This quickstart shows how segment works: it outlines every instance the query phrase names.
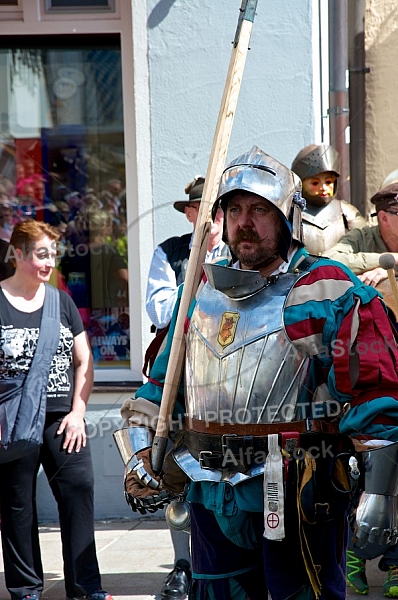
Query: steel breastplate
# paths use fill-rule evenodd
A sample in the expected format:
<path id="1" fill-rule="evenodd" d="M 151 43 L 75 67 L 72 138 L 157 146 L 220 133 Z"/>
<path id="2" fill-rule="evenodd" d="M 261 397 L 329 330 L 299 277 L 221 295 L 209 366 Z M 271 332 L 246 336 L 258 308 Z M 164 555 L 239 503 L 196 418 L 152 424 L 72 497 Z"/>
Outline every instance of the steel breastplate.
<path id="1" fill-rule="evenodd" d="M 346 232 L 341 204 L 338 199 L 334 199 L 327 205 L 323 207 L 308 205 L 302 216 L 304 240 L 308 252 L 315 255 L 319 255 L 326 251 L 336 244 Z"/>
<path id="2" fill-rule="evenodd" d="M 251 423 L 275 423 L 301 420 L 305 418 L 301 402 L 305 402 L 308 365 L 308 358 L 296 350 L 285 335 L 282 318 L 286 296 L 299 276 L 295 274 L 282 274 L 276 282 L 238 300 L 229 297 L 207 283 L 201 292 L 191 319 L 187 335 L 185 381 L 187 423 L 197 420 L 207 423 L 212 423 L 248 425 L 248 436 Z M 206 469 L 202 469 L 187 447 L 182 446 L 174 454 L 175 460 L 193 481 L 227 481 L 232 485 L 263 472 L 264 464 L 257 465 L 245 473 Z"/>
<path id="3" fill-rule="evenodd" d="M 305 418 L 297 412 L 297 402 L 306 380 L 306 357 L 299 353 L 287 339 L 282 325 L 282 312 L 286 296 L 297 278 L 295 274 L 284 274 L 274 283 L 249 297 L 235 301 L 206 283 L 193 313 L 187 336 L 186 371 L 185 370 L 187 416 L 195 419 L 213 422 L 239 424 L 285 422 Z"/>

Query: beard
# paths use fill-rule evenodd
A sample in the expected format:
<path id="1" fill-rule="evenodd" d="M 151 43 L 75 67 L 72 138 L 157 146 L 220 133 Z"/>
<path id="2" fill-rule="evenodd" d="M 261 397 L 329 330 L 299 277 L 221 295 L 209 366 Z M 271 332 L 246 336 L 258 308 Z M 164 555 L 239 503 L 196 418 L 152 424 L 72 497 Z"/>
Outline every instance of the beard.
<path id="1" fill-rule="evenodd" d="M 259 268 L 268 264 L 274 260 L 278 254 L 279 242 L 271 239 L 267 245 L 267 238 L 261 240 L 257 233 L 251 229 L 242 229 L 238 230 L 233 241 L 229 241 L 229 245 L 233 254 L 239 259 L 240 263 L 246 266 Z M 244 242 L 249 242 L 256 245 L 250 248 L 244 248 Z"/>

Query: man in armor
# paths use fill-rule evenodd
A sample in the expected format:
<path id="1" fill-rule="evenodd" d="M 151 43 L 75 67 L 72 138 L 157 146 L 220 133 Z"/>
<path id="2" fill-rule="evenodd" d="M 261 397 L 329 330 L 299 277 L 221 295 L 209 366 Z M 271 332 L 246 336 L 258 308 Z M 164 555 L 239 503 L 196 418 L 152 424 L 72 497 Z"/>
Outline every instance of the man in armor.
<path id="1" fill-rule="evenodd" d="M 221 207 L 225 215 L 225 237 L 238 261 L 231 267 L 220 264 L 205 264 L 203 285 L 198 291 L 187 320 L 184 383 L 173 414 L 174 424 L 185 425 L 175 438 L 172 456 L 184 475 L 180 491 L 188 481 L 188 498 L 191 508 L 192 581 L 188 598 L 196 600 L 259 600 L 267 597 L 267 586 L 273 600 L 342 599 L 346 596 L 345 567 L 346 514 L 354 477 L 348 475 L 353 436 L 363 433 L 375 437 L 397 439 L 398 351 L 384 307 L 375 289 L 362 284 L 347 267 L 324 258 L 309 256 L 302 244 L 301 213 L 304 206 L 299 177 L 256 146 L 230 163 L 222 175 L 215 211 Z M 132 455 L 125 481 L 126 496 L 134 511 L 155 510 L 170 501 L 170 490 L 176 492 L 176 480 L 168 454 L 160 477 L 151 470 L 151 446 L 171 342 L 170 337 L 151 369 L 150 378 L 123 407 L 123 416 L 129 418 Z M 176 311 L 171 322 L 170 333 L 175 321 Z"/>
<path id="2" fill-rule="evenodd" d="M 310 254 L 321 255 L 332 246 L 349 230 L 356 228 L 361 228 L 366 225 L 366 221 L 356 207 L 345 201 L 336 198 L 337 182 L 340 172 L 340 160 L 339 153 L 331 146 L 324 144 L 317 145 L 312 144 L 302 149 L 297 155 L 292 164 L 292 171 L 302 179 L 302 193 L 307 203 L 306 209 L 302 215 L 305 245 Z"/>

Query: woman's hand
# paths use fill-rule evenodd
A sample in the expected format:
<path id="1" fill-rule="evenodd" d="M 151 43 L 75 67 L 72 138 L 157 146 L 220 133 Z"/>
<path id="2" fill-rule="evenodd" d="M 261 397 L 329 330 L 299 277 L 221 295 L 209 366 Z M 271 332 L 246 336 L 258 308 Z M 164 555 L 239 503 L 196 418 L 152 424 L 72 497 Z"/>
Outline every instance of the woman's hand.
<path id="1" fill-rule="evenodd" d="M 63 419 L 56 433 L 59 435 L 65 432 L 65 438 L 63 444 L 63 449 L 66 449 L 68 453 L 79 452 L 81 448 L 86 446 L 86 433 L 84 420 L 82 416 L 71 410 Z"/>

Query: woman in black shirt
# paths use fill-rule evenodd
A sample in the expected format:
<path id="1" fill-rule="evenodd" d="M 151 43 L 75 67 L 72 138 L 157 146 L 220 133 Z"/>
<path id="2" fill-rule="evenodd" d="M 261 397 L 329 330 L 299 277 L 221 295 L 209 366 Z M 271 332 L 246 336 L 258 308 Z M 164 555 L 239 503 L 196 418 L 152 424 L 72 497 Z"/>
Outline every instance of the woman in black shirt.
<path id="1" fill-rule="evenodd" d="M 90 348 L 78 310 L 67 293 L 60 291 L 60 336 L 58 348 L 52 360 L 47 388 L 46 421 L 42 448 L 23 458 L 0 465 L 0 510 L 2 525 L 2 540 L 6 585 L 14 600 L 39 600 L 43 587 L 43 571 L 41 562 L 35 502 L 36 476 L 41 462 L 58 505 L 63 551 L 66 594 L 68 598 L 85 597 L 91 600 L 112 600 L 111 595 L 102 590 L 94 540 L 93 491 L 93 474 L 90 451 L 86 434 L 84 416 L 93 381 L 93 369 Z M 15 274 L 0 283 L 0 381 L 27 374 L 36 349 L 45 294 L 45 285 L 49 280 L 56 261 L 58 232 L 43 222 L 25 221 L 15 226 L 10 242 L 9 257 L 15 265 Z"/>

